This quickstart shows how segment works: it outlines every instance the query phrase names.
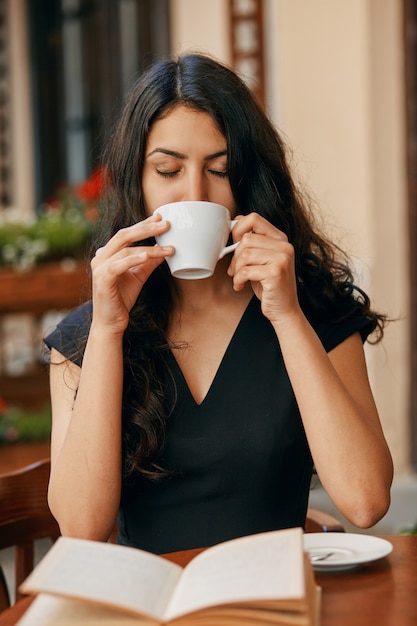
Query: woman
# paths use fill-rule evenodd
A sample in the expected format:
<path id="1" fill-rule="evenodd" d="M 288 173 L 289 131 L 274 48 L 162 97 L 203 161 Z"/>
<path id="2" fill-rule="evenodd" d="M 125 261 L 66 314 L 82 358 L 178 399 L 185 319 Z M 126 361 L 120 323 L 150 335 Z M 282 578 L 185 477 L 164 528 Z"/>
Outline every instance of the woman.
<path id="1" fill-rule="evenodd" d="M 392 465 L 367 377 L 362 343 L 374 331 L 381 338 L 385 319 L 370 309 L 368 296 L 352 284 L 352 275 L 336 248 L 318 233 L 291 176 L 286 160 L 283 143 L 243 82 L 230 70 L 206 56 L 190 54 L 177 59 L 156 62 L 133 87 L 104 159 L 111 183 L 110 217 L 106 234 L 92 261 L 92 303 L 70 314 L 45 341 L 51 348 L 51 390 L 53 418 L 49 504 L 64 534 L 106 541 L 118 515 L 119 542 L 159 553 L 209 545 L 237 536 L 304 524 L 313 465 L 336 507 L 355 525 L 368 528 L 382 517 L 389 506 Z M 183 200 L 206 200 L 225 205 L 237 221 L 232 233 L 238 249 L 220 261 L 211 279 L 185 281 L 171 278 L 165 260 L 175 249 L 154 246 L 154 236 L 170 228 L 154 211 L 163 204 Z"/>

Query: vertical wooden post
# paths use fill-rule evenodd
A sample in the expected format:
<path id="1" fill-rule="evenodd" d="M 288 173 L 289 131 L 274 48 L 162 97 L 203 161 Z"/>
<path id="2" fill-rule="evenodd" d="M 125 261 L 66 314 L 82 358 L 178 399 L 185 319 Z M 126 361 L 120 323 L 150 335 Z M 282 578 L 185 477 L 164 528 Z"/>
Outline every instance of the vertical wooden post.
<path id="1" fill-rule="evenodd" d="M 233 67 L 246 82 L 256 96 L 261 105 L 265 107 L 264 46 L 263 7 L 263 0 L 229 0 L 229 4 L 231 35 L 231 55 Z"/>

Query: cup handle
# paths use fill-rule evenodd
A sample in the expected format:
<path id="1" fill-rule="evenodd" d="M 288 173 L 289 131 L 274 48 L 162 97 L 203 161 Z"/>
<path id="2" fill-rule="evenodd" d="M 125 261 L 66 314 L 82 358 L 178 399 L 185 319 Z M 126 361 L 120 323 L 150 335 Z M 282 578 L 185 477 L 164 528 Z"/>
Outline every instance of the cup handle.
<path id="1" fill-rule="evenodd" d="M 236 243 L 230 245 L 224 248 L 223 249 L 220 253 L 219 258 L 219 260 L 223 258 L 224 256 L 230 252 L 234 251 L 236 249 L 240 242 L 236 242 Z"/>
<path id="2" fill-rule="evenodd" d="M 235 243 L 230 245 L 223 248 L 218 258 L 219 260 L 221 259 L 227 254 L 235 250 L 239 244 L 241 242 L 237 242 Z M 237 222 L 237 220 L 232 220 L 230 223 L 230 230 L 232 230 L 234 226 Z"/>

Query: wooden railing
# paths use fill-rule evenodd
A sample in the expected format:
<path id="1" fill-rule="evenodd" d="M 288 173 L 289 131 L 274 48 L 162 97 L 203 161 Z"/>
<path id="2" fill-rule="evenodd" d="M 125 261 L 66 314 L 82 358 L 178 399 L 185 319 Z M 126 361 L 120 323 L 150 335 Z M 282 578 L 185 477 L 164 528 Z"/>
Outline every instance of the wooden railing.
<path id="1" fill-rule="evenodd" d="M 57 263 L 50 263 L 25 271 L 17 271 L 9 269 L 0 268 L 0 338 L 0 343 L 4 343 L 5 339 L 1 324 L 4 316 L 23 313 L 30 314 L 39 325 L 45 313 L 53 311 L 57 312 L 72 309 L 89 298 L 89 279 L 87 267 L 83 262 L 72 265 Z M 7 367 L 3 360 L 0 372 L 0 396 L 8 403 L 23 406 L 37 407 L 49 399 L 49 388 L 47 368 L 41 357 L 42 351 L 42 339 L 39 332 L 37 340 L 39 352 L 39 356 L 22 375 L 11 375 L 7 373 Z"/>

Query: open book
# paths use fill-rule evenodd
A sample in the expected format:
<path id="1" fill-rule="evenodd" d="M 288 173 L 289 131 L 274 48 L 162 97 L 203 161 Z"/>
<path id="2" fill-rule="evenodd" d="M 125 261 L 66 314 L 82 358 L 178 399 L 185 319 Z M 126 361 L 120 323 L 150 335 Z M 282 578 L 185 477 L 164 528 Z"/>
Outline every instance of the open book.
<path id="1" fill-rule="evenodd" d="M 104 626 L 122 626 L 167 624 L 199 626 L 206 625 L 237 626 L 263 624 L 310 626 L 317 624 L 318 596 L 312 569 L 303 549 L 303 531 L 299 528 L 267 532 L 231 540 L 209 548 L 199 554 L 184 568 L 161 557 L 138 549 L 112 544 L 63 537 L 59 538 L 42 560 L 20 587 L 22 593 L 39 594 L 18 624 L 22 626 Z"/>

